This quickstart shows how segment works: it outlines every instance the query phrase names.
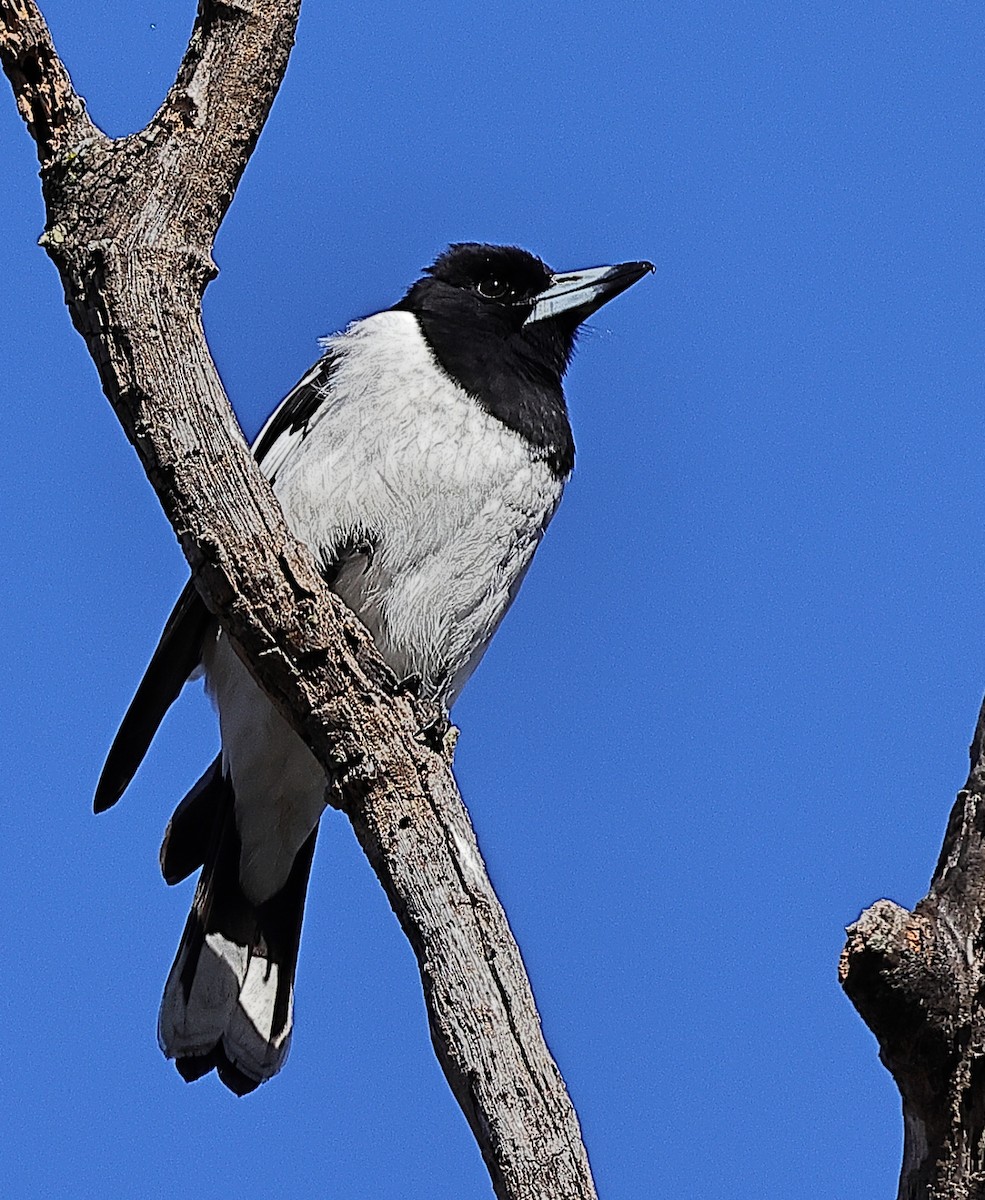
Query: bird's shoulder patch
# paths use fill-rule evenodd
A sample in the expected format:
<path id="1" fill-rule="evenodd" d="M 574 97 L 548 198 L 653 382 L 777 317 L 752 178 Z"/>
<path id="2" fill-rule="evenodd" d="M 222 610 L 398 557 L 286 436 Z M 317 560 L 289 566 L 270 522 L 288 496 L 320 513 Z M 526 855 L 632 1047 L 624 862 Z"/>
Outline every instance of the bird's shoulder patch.
<path id="1" fill-rule="evenodd" d="M 273 482 L 278 472 L 293 451 L 304 439 L 325 399 L 339 361 L 338 355 L 329 349 L 284 398 L 263 427 L 253 445 L 254 456 L 268 478 Z"/>

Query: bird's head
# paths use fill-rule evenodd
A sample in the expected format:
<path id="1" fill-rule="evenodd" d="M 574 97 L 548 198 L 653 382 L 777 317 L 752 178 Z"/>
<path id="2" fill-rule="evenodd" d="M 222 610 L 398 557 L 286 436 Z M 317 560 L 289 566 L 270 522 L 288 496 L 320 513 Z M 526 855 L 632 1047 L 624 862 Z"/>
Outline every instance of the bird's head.
<path id="1" fill-rule="evenodd" d="M 502 354 L 505 348 L 539 364 L 560 380 L 571 357 L 578 328 L 586 318 L 653 269 L 650 263 L 642 261 L 556 273 L 538 257 L 520 247 L 473 243 L 455 243 L 439 256 L 396 307 L 415 312 L 446 354 L 458 359 L 454 343 L 467 341 L 471 355 L 488 339 L 490 354 Z"/>

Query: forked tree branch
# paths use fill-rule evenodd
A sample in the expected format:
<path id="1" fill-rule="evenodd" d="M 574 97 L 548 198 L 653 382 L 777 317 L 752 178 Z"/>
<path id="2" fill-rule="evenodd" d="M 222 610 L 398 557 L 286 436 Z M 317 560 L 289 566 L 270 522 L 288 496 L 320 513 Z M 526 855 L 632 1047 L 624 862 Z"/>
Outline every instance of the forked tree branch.
<path id="1" fill-rule="evenodd" d="M 72 320 L 86 341 L 103 385 L 171 521 L 206 603 L 232 637 L 247 666 L 322 763 L 417 955 L 436 1053 L 476 1137 L 501 1200 L 585 1200 L 596 1195 L 574 1110 L 546 1045 L 522 961 L 486 871 L 447 759 L 422 736 L 423 716 L 393 678 L 360 624 L 329 592 L 306 548 L 289 534 L 274 496 L 244 444 L 203 337 L 200 298 L 213 273 L 212 242 L 283 78 L 301 0 L 202 0 L 187 51 L 165 103 L 142 132 L 110 139 L 91 123 L 32 0 L 0 0 L 0 60 L 38 150 L 48 220 L 42 243 L 59 270 Z"/>
<path id="2" fill-rule="evenodd" d="M 980 1200 L 985 1194 L 985 848 L 985 708 L 983 704 L 970 752 L 971 769 L 965 788 L 957 795 L 929 892 L 912 913 L 885 899 L 874 904 L 850 927 L 839 970 L 843 987 L 879 1042 L 881 1059 L 894 1077 L 903 1099 L 904 1149 L 898 1200 Z"/>

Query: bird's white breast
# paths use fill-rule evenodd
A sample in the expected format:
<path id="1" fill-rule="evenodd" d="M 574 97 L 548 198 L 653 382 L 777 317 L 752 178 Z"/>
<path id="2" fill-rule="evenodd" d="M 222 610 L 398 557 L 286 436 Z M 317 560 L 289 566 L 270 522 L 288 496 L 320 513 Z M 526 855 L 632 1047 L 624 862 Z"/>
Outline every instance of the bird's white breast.
<path id="1" fill-rule="evenodd" d="M 329 556 L 341 540 L 365 541 L 374 548 L 370 560 L 356 558 L 336 582 L 336 590 L 369 627 L 388 662 L 398 674 L 419 675 L 426 686 L 453 699 L 502 616 L 560 498 L 562 485 L 543 462 L 536 460 L 522 438 L 486 412 L 438 367 L 412 313 L 387 311 L 355 323 L 345 333 L 324 343 L 336 360 L 325 402 L 314 416 L 306 436 L 278 470 L 275 488 L 292 529 L 319 553 Z"/>

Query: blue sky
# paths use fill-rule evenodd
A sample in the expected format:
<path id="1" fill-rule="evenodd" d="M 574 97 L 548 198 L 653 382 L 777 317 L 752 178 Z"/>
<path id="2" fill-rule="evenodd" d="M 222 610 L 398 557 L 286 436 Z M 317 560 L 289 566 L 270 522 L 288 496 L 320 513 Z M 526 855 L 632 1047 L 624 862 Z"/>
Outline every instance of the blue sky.
<path id="1" fill-rule="evenodd" d="M 579 454 L 575 477 L 516 606 L 459 705 L 458 777 L 535 986 L 548 1038 L 575 1098 L 603 1199 L 829 1196 L 844 1200 L 894 1194 L 901 1140 L 898 1094 L 835 979 L 844 926 L 880 895 L 911 906 L 927 888 L 985 683 L 982 625 L 983 264 L 981 110 L 985 22 L 979 5 L 949 4 L 447 4 L 306 4 L 287 80 L 216 245 L 221 274 L 206 295 L 206 332 L 235 407 L 248 435 L 317 354 L 316 338 L 393 301 L 449 240 L 516 241 L 563 269 L 647 256 L 659 270 L 594 318 L 568 378 Z M 0 1096 L 6 1194 L 19 1197 L 279 1195 L 449 1200 L 492 1194 L 479 1155 L 432 1056 L 412 956 L 344 820 L 331 813 L 317 853 L 302 950 L 293 1056 L 281 1077 L 239 1102 L 212 1079 L 186 1087 L 155 1046 L 156 1007 L 191 895 L 160 881 L 156 851 L 170 809 L 215 750 L 215 724 L 200 694 L 182 699 L 123 804 L 97 820 L 89 803 L 105 751 L 185 574 L 181 555 L 65 314 L 56 273 L 35 243 L 44 225 L 33 150 L 8 95 L 0 104 L 5 443 L 1 537 L 8 582 L 3 659 L 7 796 L 0 817 L 7 917 Z M 55 37 L 97 123 L 114 135 L 141 127 L 164 95 L 188 34 L 194 5 L 140 0 L 46 1 Z"/>

